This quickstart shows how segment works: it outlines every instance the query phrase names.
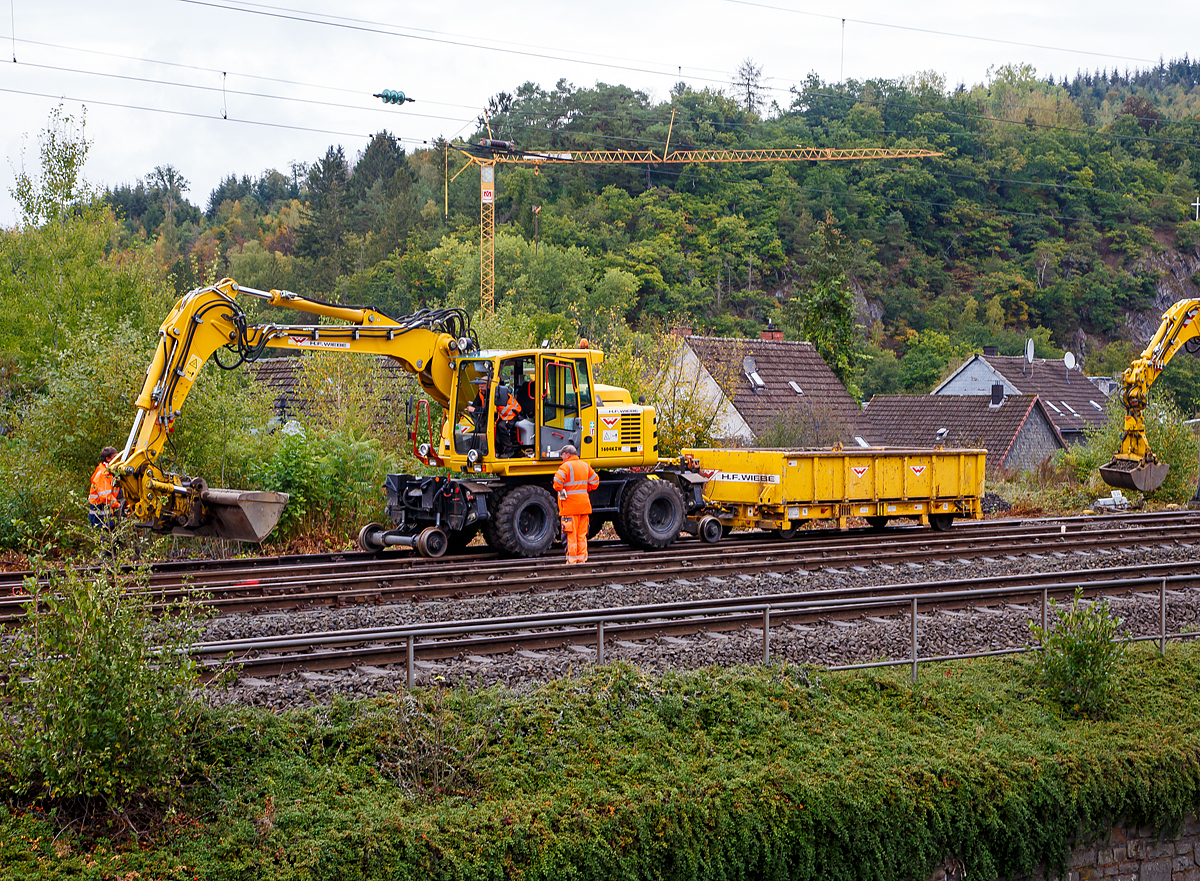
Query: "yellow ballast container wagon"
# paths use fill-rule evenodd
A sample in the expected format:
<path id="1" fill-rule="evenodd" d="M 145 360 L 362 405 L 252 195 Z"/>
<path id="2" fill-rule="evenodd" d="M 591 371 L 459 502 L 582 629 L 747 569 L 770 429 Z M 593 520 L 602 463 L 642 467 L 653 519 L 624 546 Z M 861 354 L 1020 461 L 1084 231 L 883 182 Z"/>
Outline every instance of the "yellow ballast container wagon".
<path id="1" fill-rule="evenodd" d="M 703 494 L 707 506 L 692 516 L 695 523 L 714 516 L 726 533 L 732 529 L 769 529 L 786 538 L 807 521 L 818 519 L 836 520 L 839 528 L 846 528 L 849 517 L 864 518 L 872 527 L 883 527 L 891 518 L 911 518 L 940 530 L 949 529 L 955 517 L 982 518 L 986 450 L 976 449 L 938 449 L 868 448 L 848 450 L 688 449 L 682 451 L 706 479 Z M 711 519 L 698 530 L 701 536 L 715 541 L 717 534 Z"/>

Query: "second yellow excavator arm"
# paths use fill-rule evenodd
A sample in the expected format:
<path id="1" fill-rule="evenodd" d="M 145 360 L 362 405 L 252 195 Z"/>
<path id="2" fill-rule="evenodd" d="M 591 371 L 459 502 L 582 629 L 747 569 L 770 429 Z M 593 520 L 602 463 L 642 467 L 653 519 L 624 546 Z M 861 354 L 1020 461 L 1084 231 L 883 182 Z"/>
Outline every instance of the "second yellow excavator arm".
<path id="1" fill-rule="evenodd" d="M 1121 488 L 1151 491 L 1161 485 L 1168 472 L 1168 465 L 1157 461 L 1149 446 L 1146 436 L 1144 414 L 1150 389 L 1165 367 L 1179 350 L 1186 347 L 1190 352 L 1196 348 L 1194 342 L 1200 335 L 1200 300 L 1190 299 L 1177 302 L 1164 312 L 1160 326 L 1141 354 L 1123 373 L 1119 398 L 1126 412 L 1119 450 L 1112 461 L 1099 470 L 1106 483 Z"/>

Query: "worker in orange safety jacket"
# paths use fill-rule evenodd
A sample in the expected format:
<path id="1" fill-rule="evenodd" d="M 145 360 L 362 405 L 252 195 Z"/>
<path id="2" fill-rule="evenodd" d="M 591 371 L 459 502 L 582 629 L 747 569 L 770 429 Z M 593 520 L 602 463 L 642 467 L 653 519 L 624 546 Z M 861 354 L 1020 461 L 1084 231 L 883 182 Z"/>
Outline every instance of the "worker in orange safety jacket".
<path id="1" fill-rule="evenodd" d="M 107 527 L 112 525 L 112 521 L 120 507 L 119 489 L 114 485 L 114 478 L 107 468 L 108 463 L 116 456 L 118 450 L 108 445 L 101 451 L 100 460 L 91 478 L 88 510 L 89 524 L 94 527 Z"/>
<path id="2" fill-rule="evenodd" d="M 587 563 L 587 537 L 591 507 L 589 491 L 599 487 L 599 477 L 588 463 L 578 458 L 578 450 L 571 444 L 565 444 L 561 449 L 562 462 L 553 479 L 553 486 L 557 493 L 563 533 L 566 541 L 566 559 L 568 564 Z"/>
<path id="3" fill-rule="evenodd" d="M 495 388 L 494 400 L 496 407 L 496 426 L 495 435 L 498 458 L 511 458 L 514 452 L 516 439 L 514 421 L 521 412 L 521 407 L 513 391 L 501 378 Z M 478 397 L 465 408 L 474 422 L 476 434 L 486 438 L 488 403 L 488 395 L 490 387 L 490 377 L 486 376 L 470 381 L 479 387 Z"/>
<path id="4" fill-rule="evenodd" d="M 513 390 L 501 378 L 495 390 L 495 402 L 497 410 L 496 439 L 498 458 L 511 458 L 514 452 L 517 439 L 515 421 L 516 417 L 521 413 L 522 409 Z"/>

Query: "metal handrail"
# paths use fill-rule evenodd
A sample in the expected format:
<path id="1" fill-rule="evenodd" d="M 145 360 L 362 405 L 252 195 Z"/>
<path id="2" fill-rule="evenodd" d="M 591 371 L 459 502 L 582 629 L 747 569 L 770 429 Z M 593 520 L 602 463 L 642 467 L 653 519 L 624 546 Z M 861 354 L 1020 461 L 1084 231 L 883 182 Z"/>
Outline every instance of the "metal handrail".
<path id="1" fill-rule="evenodd" d="M 1129 642 L 1157 639 L 1163 654 L 1168 640 L 1195 637 L 1196 633 L 1167 634 L 1166 629 L 1166 594 L 1168 582 L 1196 582 L 1194 575 L 1064 583 L 1038 587 L 987 588 L 919 594 L 899 594 L 867 599 L 772 601 L 759 597 L 717 605 L 701 600 L 665 605 L 586 610 L 379 628 L 370 628 L 301 635 L 291 634 L 252 640 L 232 640 L 195 644 L 191 653 L 210 656 L 251 651 L 299 649 L 368 643 L 406 642 L 407 649 L 407 680 L 412 685 L 415 652 L 418 638 L 435 643 L 437 639 L 465 634 L 531 631 L 549 634 L 568 627 L 595 626 L 598 663 L 604 663 L 604 625 L 664 621 L 700 623 L 723 616 L 761 614 L 763 625 L 763 663 L 769 663 L 771 617 L 790 617 L 795 615 L 906 608 L 910 611 L 910 656 L 906 659 L 833 666 L 829 670 L 869 669 L 910 664 L 915 682 L 920 664 L 1021 653 L 1032 649 L 1027 647 L 925 657 L 919 655 L 918 625 L 920 601 L 975 600 L 1040 595 L 1042 626 L 1047 627 L 1050 595 L 1082 589 L 1094 594 L 1113 587 L 1126 589 L 1152 585 L 1159 587 L 1160 631 L 1157 635 L 1128 637 Z"/>

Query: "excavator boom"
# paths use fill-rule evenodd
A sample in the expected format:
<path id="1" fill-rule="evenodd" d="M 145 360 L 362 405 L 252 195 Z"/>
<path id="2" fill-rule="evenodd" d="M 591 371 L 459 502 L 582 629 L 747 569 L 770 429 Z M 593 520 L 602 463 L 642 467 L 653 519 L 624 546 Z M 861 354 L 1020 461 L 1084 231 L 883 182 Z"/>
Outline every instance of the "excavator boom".
<path id="1" fill-rule="evenodd" d="M 159 342 L 136 401 L 137 413 L 125 447 L 108 466 L 121 487 L 126 505 L 139 524 L 158 532 L 186 536 L 211 536 L 242 541 L 261 542 L 277 522 L 289 497 L 284 493 L 209 488 L 203 480 L 165 472 L 157 462 L 187 396 L 205 363 L 220 349 L 228 347 L 238 358 L 232 365 L 217 361 L 226 370 L 258 358 L 267 347 L 307 351 L 328 349 L 389 355 L 417 376 L 428 395 L 443 405 L 447 404 L 454 377 L 448 361 L 454 353 L 478 347 L 461 310 L 426 310 L 397 321 L 372 308 L 332 305 L 284 291 L 259 291 L 225 279 L 215 285 L 192 291 L 178 301 L 159 329 Z M 343 322 L 339 324 L 250 325 L 234 298 L 239 294 L 260 298 L 268 303 Z"/>
<path id="2" fill-rule="evenodd" d="M 1151 386 L 1168 363 L 1180 349 L 1195 350 L 1200 332 L 1200 300 L 1189 299 L 1176 302 L 1163 314 L 1160 327 L 1141 354 L 1123 373 L 1120 398 L 1126 412 L 1119 450 L 1111 461 L 1099 469 L 1104 483 L 1117 488 L 1150 492 L 1162 485 L 1169 471 L 1169 465 L 1158 461 L 1148 444 L 1143 416 Z"/>

